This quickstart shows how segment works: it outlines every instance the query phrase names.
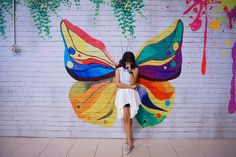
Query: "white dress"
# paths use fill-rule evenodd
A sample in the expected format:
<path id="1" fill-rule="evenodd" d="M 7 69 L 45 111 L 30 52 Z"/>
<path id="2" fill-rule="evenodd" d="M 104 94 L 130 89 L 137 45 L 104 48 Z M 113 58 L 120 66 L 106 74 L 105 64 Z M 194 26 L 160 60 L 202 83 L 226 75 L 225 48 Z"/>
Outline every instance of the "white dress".
<path id="1" fill-rule="evenodd" d="M 130 118 L 132 118 L 137 114 L 139 107 L 139 106 L 141 103 L 139 95 L 137 89 L 122 88 L 118 88 L 115 100 L 115 104 L 117 108 L 117 117 L 118 119 L 122 119 L 123 117 L 123 108 L 126 104 L 130 104 Z M 130 84 L 130 82 L 128 70 L 122 67 L 120 68 L 119 69 L 120 79 L 120 83 L 126 84 Z"/>

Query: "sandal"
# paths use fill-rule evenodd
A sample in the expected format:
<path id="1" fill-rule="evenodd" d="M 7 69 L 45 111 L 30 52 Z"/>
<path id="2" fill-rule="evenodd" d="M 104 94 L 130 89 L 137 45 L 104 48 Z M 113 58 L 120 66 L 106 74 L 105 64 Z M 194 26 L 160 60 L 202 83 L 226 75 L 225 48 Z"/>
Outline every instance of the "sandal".
<path id="1" fill-rule="evenodd" d="M 126 142 L 124 152 L 125 154 L 129 154 L 132 150 L 134 147 L 133 145 L 128 145 Z"/>

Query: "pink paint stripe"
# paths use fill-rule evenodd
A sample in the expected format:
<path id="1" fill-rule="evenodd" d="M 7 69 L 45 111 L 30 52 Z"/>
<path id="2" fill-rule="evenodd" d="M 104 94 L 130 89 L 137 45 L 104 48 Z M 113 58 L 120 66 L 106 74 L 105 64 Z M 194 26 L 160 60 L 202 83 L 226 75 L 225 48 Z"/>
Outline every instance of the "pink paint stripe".
<path id="1" fill-rule="evenodd" d="M 104 42 L 99 41 L 99 40 L 92 37 L 84 31 L 78 27 L 69 22 L 67 19 L 64 19 L 63 21 L 65 24 L 67 28 L 68 28 L 75 33 L 84 40 L 88 43 L 94 46 L 95 47 L 96 47 L 103 51 L 106 51 L 106 48 L 104 44 L 102 43 Z"/>
<path id="2" fill-rule="evenodd" d="M 196 2 L 190 6 L 186 11 L 184 11 L 183 15 L 187 14 L 190 10 L 198 4 L 200 3 L 196 3 Z"/>
<path id="3" fill-rule="evenodd" d="M 234 48 L 233 46 L 231 55 L 233 60 L 232 69 L 232 74 L 233 74 L 231 82 L 231 88 L 230 92 L 231 96 L 230 98 L 228 110 L 231 114 L 235 112 L 236 108 L 235 95 L 235 78 L 236 72 L 235 74 L 236 68 L 236 41 L 234 44 Z"/>

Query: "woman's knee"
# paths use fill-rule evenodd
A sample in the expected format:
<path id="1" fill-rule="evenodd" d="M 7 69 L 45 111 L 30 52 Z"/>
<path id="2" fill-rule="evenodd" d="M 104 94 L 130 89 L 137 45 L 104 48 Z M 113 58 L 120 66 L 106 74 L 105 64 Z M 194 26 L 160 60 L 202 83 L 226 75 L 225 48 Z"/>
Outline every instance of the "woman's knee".
<path id="1" fill-rule="evenodd" d="M 124 107 L 124 114 L 123 119 L 125 123 L 129 123 L 130 121 L 130 112 L 129 107 Z"/>

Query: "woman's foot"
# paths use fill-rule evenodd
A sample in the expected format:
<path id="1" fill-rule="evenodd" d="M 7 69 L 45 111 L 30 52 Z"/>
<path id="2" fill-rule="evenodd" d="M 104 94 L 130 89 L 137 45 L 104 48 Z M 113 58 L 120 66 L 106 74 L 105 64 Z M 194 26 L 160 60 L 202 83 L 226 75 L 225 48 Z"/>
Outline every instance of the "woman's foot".
<path id="1" fill-rule="evenodd" d="M 132 145 L 128 145 L 128 143 L 125 143 L 124 153 L 127 154 L 129 154 L 132 150 L 134 146 Z"/>

